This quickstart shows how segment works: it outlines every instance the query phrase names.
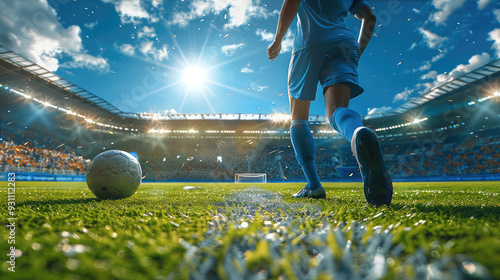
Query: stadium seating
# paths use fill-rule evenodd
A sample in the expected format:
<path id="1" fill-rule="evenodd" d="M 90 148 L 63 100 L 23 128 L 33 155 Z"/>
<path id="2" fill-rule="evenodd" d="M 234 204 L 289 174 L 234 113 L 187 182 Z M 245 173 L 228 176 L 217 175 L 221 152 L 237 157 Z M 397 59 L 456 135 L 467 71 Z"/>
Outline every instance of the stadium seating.
<path id="1" fill-rule="evenodd" d="M 413 139 L 386 141 L 382 141 L 382 147 L 391 177 L 398 178 L 436 176 L 448 176 L 474 174 L 489 174 L 500 173 L 500 137 L 496 134 L 494 129 L 472 133 L 455 135 L 448 137 L 442 142 L 432 142 Z M 277 181 L 299 180 L 303 179 L 302 171 L 294 156 L 293 148 L 286 146 L 278 147 L 270 145 L 263 147 L 259 147 L 257 153 L 253 152 L 248 159 L 236 156 L 231 152 L 222 152 L 223 163 L 216 162 L 216 156 L 221 155 L 220 150 L 217 155 L 211 150 L 199 151 L 195 159 L 186 162 L 187 154 L 178 159 L 174 158 L 160 158 L 150 157 L 146 160 L 142 159 L 144 172 L 147 178 L 153 180 L 178 179 L 230 180 L 235 173 L 251 172 L 256 173 L 267 173 L 268 180 Z M 349 146 L 346 142 L 338 148 L 323 145 L 318 147 L 316 153 L 316 163 L 320 177 L 324 180 L 332 180 L 343 177 L 359 177 L 359 174 L 352 174 L 342 175 L 339 169 L 346 167 L 356 171 L 357 165 Z"/>
<path id="2" fill-rule="evenodd" d="M 229 147 L 221 149 L 213 149 L 213 143 L 206 143 L 193 151 L 184 147 L 177 150 L 163 153 L 155 153 L 139 152 L 145 180 L 158 181 L 169 180 L 234 181 L 234 173 L 266 173 L 268 181 L 301 181 L 304 177 L 301 169 L 295 158 L 293 150 L 287 140 L 281 140 L 278 145 L 272 141 L 265 141 L 250 149 L 243 148 L 236 143 L 226 143 Z M 488 130 L 473 132 L 464 131 L 447 137 L 439 142 L 430 141 L 424 137 L 382 139 L 381 144 L 389 171 L 393 178 L 403 178 L 437 176 L 455 176 L 475 174 L 491 174 L 500 173 L 500 137 L 494 127 Z M 5 129 L 0 136 L 0 171 L 19 171 L 82 175 L 91 158 L 79 156 L 79 149 L 44 136 L 36 131 L 20 131 L 13 129 Z M 354 179 L 359 178 L 356 161 L 352 155 L 349 144 L 343 140 L 334 142 L 326 140 L 318 143 L 316 153 L 316 163 L 321 180 Z"/>
<path id="3" fill-rule="evenodd" d="M 0 150 L 0 171 L 13 171 L 34 172 L 64 174 L 84 174 L 85 166 L 83 157 L 79 156 L 70 148 L 58 143 L 59 141 L 37 136 L 25 131 L 23 133 L 6 130 L 1 133 Z M 60 148 L 49 149 L 53 146 Z"/>

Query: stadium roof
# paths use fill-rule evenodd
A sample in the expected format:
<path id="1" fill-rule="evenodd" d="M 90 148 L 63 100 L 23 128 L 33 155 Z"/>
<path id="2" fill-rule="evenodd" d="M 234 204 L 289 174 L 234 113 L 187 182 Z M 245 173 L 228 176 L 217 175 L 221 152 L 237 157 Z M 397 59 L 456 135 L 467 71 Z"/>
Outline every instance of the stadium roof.
<path id="1" fill-rule="evenodd" d="M 108 102 L 97 96 L 68 81 L 48 70 L 36 64 L 1 45 L 0 46 L 0 58 L 14 65 L 39 77 L 56 86 L 63 88 L 68 91 L 89 101 L 99 107 L 113 114 L 119 115 L 123 114 L 120 110 Z"/>
<path id="2" fill-rule="evenodd" d="M 388 111 L 380 113 L 368 115 L 363 118 L 366 120 L 380 118 L 401 114 L 416 107 L 426 103 L 439 97 L 460 89 L 486 77 L 500 72 L 500 58 L 476 69 L 462 75 L 448 82 L 442 84 L 414 98 L 400 106 Z"/>

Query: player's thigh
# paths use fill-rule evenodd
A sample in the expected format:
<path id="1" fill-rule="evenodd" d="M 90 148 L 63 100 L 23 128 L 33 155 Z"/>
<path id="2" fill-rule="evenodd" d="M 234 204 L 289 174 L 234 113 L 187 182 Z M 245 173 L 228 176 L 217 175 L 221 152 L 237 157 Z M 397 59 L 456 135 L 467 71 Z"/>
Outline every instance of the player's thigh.
<path id="1" fill-rule="evenodd" d="M 297 99 L 289 95 L 289 97 L 291 113 L 292 120 L 300 119 L 304 120 L 308 120 L 309 112 L 310 105 L 311 101 L 306 101 Z"/>

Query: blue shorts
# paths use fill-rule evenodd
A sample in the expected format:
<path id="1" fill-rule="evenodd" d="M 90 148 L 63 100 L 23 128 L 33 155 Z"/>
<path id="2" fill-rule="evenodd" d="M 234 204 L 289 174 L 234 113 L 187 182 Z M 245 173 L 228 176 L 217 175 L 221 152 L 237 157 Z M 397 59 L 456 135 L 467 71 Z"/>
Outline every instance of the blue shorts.
<path id="1" fill-rule="evenodd" d="M 359 86 L 357 69 L 359 54 L 359 47 L 356 39 L 348 39 L 340 41 L 311 47 L 296 52 L 292 55 L 289 67 L 288 82 L 288 92 L 290 96 L 296 99 L 307 101 L 311 101 L 315 100 L 318 81 L 321 83 L 324 94 L 326 87 L 336 84 L 345 84 L 351 88 L 351 99 L 359 95 L 364 92 L 363 88 Z"/>

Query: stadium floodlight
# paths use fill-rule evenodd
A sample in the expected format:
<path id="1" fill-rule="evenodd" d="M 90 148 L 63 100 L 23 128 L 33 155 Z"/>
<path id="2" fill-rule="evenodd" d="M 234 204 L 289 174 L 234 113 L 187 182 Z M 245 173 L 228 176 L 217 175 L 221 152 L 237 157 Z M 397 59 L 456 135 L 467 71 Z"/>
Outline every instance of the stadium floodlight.
<path id="1" fill-rule="evenodd" d="M 483 102 L 491 99 L 495 96 L 491 95 L 493 96 L 487 96 L 477 100 L 479 101 L 477 102 Z"/>
<path id="2" fill-rule="evenodd" d="M 284 114 L 278 113 L 273 115 L 272 116 L 271 120 L 274 122 L 278 123 L 290 121 L 291 119 L 291 115 Z"/>

